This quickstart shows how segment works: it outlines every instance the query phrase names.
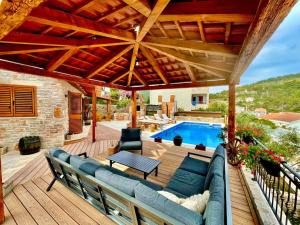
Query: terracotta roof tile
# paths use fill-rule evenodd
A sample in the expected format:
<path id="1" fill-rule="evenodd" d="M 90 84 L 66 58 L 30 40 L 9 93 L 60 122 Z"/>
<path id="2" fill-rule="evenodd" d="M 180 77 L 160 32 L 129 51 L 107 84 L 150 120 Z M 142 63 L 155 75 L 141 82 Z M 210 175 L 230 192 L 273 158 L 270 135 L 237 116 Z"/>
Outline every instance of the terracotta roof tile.
<path id="1" fill-rule="evenodd" d="M 270 113 L 266 115 L 261 117 L 261 118 L 271 120 L 281 121 L 286 122 L 291 122 L 295 121 L 300 120 L 300 113 L 290 112 L 280 112 L 278 113 Z"/>

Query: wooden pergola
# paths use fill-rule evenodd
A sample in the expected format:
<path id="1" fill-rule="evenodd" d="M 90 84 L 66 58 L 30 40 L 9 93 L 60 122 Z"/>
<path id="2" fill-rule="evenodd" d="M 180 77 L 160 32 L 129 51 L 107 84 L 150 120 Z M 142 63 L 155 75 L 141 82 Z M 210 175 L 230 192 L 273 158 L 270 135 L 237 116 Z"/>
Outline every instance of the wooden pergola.
<path id="1" fill-rule="evenodd" d="M 144 90 L 229 85 L 229 108 L 228 131 L 230 140 L 234 139 L 235 123 L 235 85 L 239 83 L 240 77 L 262 47 L 289 12 L 297 0 L 173 0 L 158 0 L 154 1 L 140 0 L 36 0 L 32 1 L 26 0 L 3 0 L 0 9 L 0 68 L 13 71 L 61 79 L 78 84 L 93 86 L 97 85 L 117 88 L 132 91 L 133 107 L 132 127 L 136 126 L 136 91 Z M 4 221 L 3 204 L 0 204 L 0 221 Z M 95 107 L 95 95 L 93 91 L 93 101 Z"/>

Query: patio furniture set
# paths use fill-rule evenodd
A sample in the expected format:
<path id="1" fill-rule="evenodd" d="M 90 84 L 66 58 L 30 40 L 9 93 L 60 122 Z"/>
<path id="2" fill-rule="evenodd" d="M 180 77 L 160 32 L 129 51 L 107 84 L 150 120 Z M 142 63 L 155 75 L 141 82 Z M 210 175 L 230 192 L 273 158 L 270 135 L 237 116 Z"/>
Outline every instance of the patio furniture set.
<path id="1" fill-rule="evenodd" d="M 149 127 L 147 126 L 154 127 L 150 130 L 155 130 L 159 127 L 161 129 L 163 129 L 164 125 L 168 124 L 169 123 L 176 123 L 176 121 L 175 120 L 170 118 L 165 114 L 162 114 L 160 117 L 158 114 L 154 114 L 154 116 L 141 116 L 138 121 L 141 127 L 144 128 Z"/>
<path id="2" fill-rule="evenodd" d="M 139 129 L 123 129 L 122 136 L 119 145 L 119 152 L 107 158 L 110 162 L 110 166 L 104 164 L 91 158 L 87 157 L 86 152 L 79 155 L 72 155 L 60 149 L 53 149 L 45 155 L 54 178 L 47 190 L 48 192 L 56 180 L 60 182 L 79 195 L 113 220 L 119 224 L 178 224 L 197 225 L 206 224 L 214 225 L 230 224 L 231 219 L 230 210 L 230 198 L 225 149 L 220 144 L 216 149 L 212 157 L 205 155 L 194 153 L 188 153 L 165 187 L 146 180 L 147 176 L 154 171 L 156 176 L 158 175 L 158 168 L 160 161 L 126 151 L 128 146 L 124 150 L 124 143 L 134 140 L 133 142 L 138 142 L 137 138 Z M 167 198 L 158 192 L 162 190 L 174 195 L 179 198 L 185 199 L 191 196 L 204 193 L 208 189 L 210 194 L 204 213 L 195 212 Z M 126 166 L 140 171 L 144 173 L 144 179 L 138 177 L 112 167 L 114 163 L 119 163 Z M 210 162 L 200 160 L 199 157 L 209 158 Z M 138 145 L 131 144 L 137 149 Z M 126 141 L 123 136 L 127 136 Z"/>

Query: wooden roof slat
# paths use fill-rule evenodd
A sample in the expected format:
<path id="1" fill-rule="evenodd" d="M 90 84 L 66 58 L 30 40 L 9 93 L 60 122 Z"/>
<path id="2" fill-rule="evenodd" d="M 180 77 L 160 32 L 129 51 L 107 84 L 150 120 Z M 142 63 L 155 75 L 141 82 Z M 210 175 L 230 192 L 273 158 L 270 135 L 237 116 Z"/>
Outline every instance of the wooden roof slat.
<path id="1" fill-rule="evenodd" d="M 183 40 L 186 40 L 186 38 L 181 27 L 179 22 L 178 21 L 174 21 L 175 24 L 178 31 L 179 31 L 180 35 Z"/>
<path id="2" fill-rule="evenodd" d="M 0 45 L 0 55 L 8 55 L 23 54 L 39 52 L 57 51 L 62 50 L 66 50 L 72 48 L 69 46 L 60 46 L 56 47 L 52 46 L 51 47 L 43 46 L 39 46 L 21 45 L 8 46 L 6 45 Z"/>
<path id="3" fill-rule="evenodd" d="M 140 82 L 141 83 L 145 86 L 147 86 L 148 85 L 146 81 L 142 76 L 136 69 L 135 71 L 134 69 L 133 74 Z"/>
<path id="4" fill-rule="evenodd" d="M 129 70 L 128 81 L 127 86 L 130 86 L 132 78 L 132 76 L 135 65 L 138 53 L 139 45 L 139 43 L 138 42 L 134 44 L 133 51 L 130 64 Z"/>
<path id="5" fill-rule="evenodd" d="M 160 67 L 158 63 L 155 60 L 155 59 L 152 54 L 149 50 L 142 46 L 140 46 L 141 51 L 143 55 L 147 58 L 149 63 L 153 66 L 153 68 L 165 84 L 168 84 L 169 82 L 163 71 Z"/>
<path id="6" fill-rule="evenodd" d="M 183 40 L 166 38 L 162 38 L 146 36 L 141 43 L 145 43 L 149 45 L 152 45 L 160 47 L 165 47 L 183 50 L 186 50 L 196 52 L 206 52 L 214 54 L 223 55 L 229 57 L 237 57 L 238 52 L 239 48 L 235 46 L 224 45 L 218 44 L 214 44 L 210 43 L 210 44 L 198 41 L 188 40 Z"/>
<path id="7" fill-rule="evenodd" d="M 91 78 L 97 74 L 99 72 L 105 68 L 109 65 L 114 61 L 119 58 L 127 52 L 131 50 L 133 47 L 133 45 L 129 45 L 129 46 L 122 47 L 122 48 L 115 52 L 114 52 L 104 59 L 103 62 L 102 62 L 89 72 L 87 77 L 90 78 Z"/>
<path id="8" fill-rule="evenodd" d="M 231 66 L 219 63 L 204 59 L 201 59 L 197 57 L 194 57 L 187 55 L 181 53 L 171 49 L 159 47 L 154 47 L 150 45 L 146 45 L 146 47 L 147 47 L 162 54 L 164 54 L 170 57 L 187 64 L 209 73 L 215 76 L 220 77 L 224 77 L 223 73 L 228 72 L 232 71 L 230 70 Z M 215 72 L 218 71 L 217 73 Z"/>
<path id="9" fill-rule="evenodd" d="M 153 9 L 146 20 L 143 24 L 141 29 L 137 36 L 136 41 L 141 41 L 146 35 L 156 21 L 159 16 L 170 1 L 171 0 L 157 0 L 157 1 Z"/>
<path id="10" fill-rule="evenodd" d="M 123 2 L 124 2 L 137 11 L 147 17 L 150 15 L 151 11 L 151 9 L 148 2 L 146 1 L 148 0 L 123 0 Z"/>
<path id="11" fill-rule="evenodd" d="M 95 4 L 95 0 L 88 0 L 86 1 L 85 1 L 74 9 L 73 9 L 71 13 L 74 14 L 78 14 L 87 9 L 91 7 Z"/>
<path id="12" fill-rule="evenodd" d="M 117 7 L 113 9 L 114 10 L 107 13 L 106 14 L 101 16 L 101 17 L 95 20 L 98 22 L 99 22 L 118 13 L 119 13 L 124 10 L 129 8 L 131 7 L 127 5 L 123 6 L 125 5 L 121 5 Z"/>
<path id="13" fill-rule="evenodd" d="M 205 31 L 204 32 L 203 22 L 199 20 L 197 20 L 197 24 L 199 29 L 201 40 L 204 42 L 206 42 Z"/>
<path id="14" fill-rule="evenodd" d="M 112 84 L 125 77 L 129 74 L 129 71 L 127 70 L 123 71 L 125 70 L 118 72 L 118 73 L 111 77 L 107 83 Z"/>
<path id="15" fill-rule="evenodd" d="M 137 15 L 129 16 L 119 21 L 115 24 L 114 23 L 113 27 L 117 27 L 121 25 L 125 24 L 131 21 L 136 19 L 141 18 L 141 15 L 139 14 L 135 14 Z"/>
<path id="16" fill-rule="evenodd" d="M 73 48 L 71 49 L 70 49 L 58 55 L 57 57 L 50 61 L 51 62 L 47 64 L 46 69 L 49 71 L 53 71 L 55 70 L 66 61 L 74 54 L 78 51 L 78 48 Z"/>
<path id="17" fill-rule="evenodd" d="M 197 21 L 208 22 L 216 22 L 225 23 L 229 22 L 242 23 L 249 23 L 253 20 L 253 15 L 251 14 L 175 14 L 169 15 L 163 14 L 165 15 L 161 15 L 158 17 L 158 21 L 162 22 L 171 21 L 176 21 L 193 22 Z"/>
<path id="18" fill-rule="evenodd" d="M 228 44 L 229 38 L 230 37 L 232 24 L 230 23 L 226 23 L 225 25 L 226 29 L 225 32 L 225 36 L 224 40 L 225 38 L 224 43 L 227 44 Z"/>
<path id="19" fill-rule="evenodd" d="M 27 16 L 26 20 L 48 25 L 59 27 L 65 29 L 75 30 L 75 31 L 88 33 L 117 39 L 128 41 L 134 41 L 134 34 L 131 32 L 111 27 L 104 24 L 101 24 L 85 18 L 75 15 L 63 12 L 63 11 L 52 9 L 44 6 L 40 6 L 32 11 L 29 16 Z"/>
<path id="20" fill-rule="evenodd" d="M 165 37 L 169 37 L 169 36 L 166 31 L 163 27 L 159 21 L 157 21 L 156 24 L 157 26 Z"/>

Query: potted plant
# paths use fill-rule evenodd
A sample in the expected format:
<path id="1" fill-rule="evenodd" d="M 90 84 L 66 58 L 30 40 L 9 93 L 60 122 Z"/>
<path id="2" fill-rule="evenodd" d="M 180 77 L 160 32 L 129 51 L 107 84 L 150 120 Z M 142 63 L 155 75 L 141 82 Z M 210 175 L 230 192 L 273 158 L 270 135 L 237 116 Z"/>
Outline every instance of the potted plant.
<path id="1" fill-rule="evenodd" d="M 40 136 L 25 136 L 19 140 L 19 146 L 20 154 L 22 155 L 26 155 L 35 153 L 39 151 L 41 146 Z"/>
<path id="2" fill-rule="evenodd" d="M 275 152 L 271 150 L 263 150 L 259 152 L 258 152 L 260 163 L 263 167 L 267 173 L 275 177 L 279 177 L 280 175 L 280 165 L 283 161 L 283 159 L 275 154 Z"/>
<path id="3" fill-rule="evenodd" d="M 180 135 L 176 135 L 173 140 L 174 145 L 177 146 L 181 146 L 181 145 L 183 141 L 182 137 Z"/>

